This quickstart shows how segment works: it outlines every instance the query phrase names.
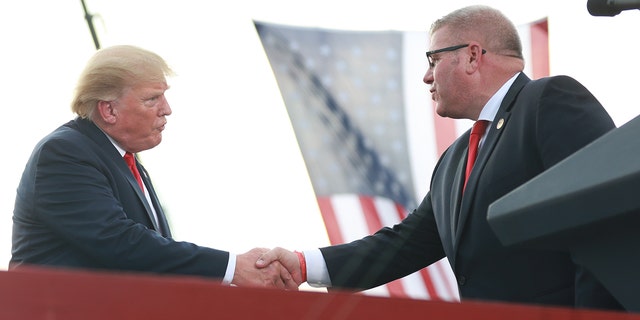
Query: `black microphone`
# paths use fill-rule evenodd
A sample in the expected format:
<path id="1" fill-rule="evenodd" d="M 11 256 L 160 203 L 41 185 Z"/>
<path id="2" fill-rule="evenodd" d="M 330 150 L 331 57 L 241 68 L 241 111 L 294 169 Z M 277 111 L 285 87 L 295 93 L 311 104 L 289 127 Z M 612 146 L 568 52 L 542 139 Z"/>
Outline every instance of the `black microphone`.
<path id="1" fill-rule="evenodd" d="M 587 5 L 588 12 L 593 16 L 614 16 L 618 14 L 623 10 L 640 9 L 640 0 L 588 0 Z"/>

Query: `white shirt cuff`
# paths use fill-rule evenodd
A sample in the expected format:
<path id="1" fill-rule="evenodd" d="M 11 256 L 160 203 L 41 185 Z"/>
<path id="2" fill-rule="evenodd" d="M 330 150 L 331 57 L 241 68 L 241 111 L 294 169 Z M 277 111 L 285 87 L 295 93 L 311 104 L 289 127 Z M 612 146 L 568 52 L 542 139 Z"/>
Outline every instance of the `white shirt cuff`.
<path id="1" fill-rule="evenodd" d="M 320 250 L 318 249 L 304 250 L 303 252 L 306 260 L 307 282 L 311 287 L 331 287 L 331 282 L 325 260 Z"/>
<path id="2" fill-rule="evenodd" d="M 223 277 L 222 283 L 223 285 L 227 285 L 231 284 L 232 281 L 235 273 L 236 259 L 236 254 L 230 252 L 229 255 L 228 263 L 224 278 Z"/>

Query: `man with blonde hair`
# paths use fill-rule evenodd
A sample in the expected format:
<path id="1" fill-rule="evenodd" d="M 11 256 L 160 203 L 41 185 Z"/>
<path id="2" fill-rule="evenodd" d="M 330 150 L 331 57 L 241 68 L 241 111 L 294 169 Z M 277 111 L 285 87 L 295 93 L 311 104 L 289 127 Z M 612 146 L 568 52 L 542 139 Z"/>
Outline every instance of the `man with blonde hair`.
<path id="1" fill-rule="evenodd" d="M 11 269 L 26 265 L 130 271 L 204 276 L 241 286 L 266 286 L 284 288 L 297 288 L 289 273 L 279 265 L 266 269 L 257 269 L 254 264 L 259 255 L 266 250 L 256 248 L 244 254 L 235 255 L 228 252 L 173 240 L 166 218 L 148 174 L 135 157 L 136 153 L 153 148 L 161 142 L 168 116 L 172 112 L 164 93 L 169 87 L 164 77 L 173 74 L 166 62 L 155 53 L 133 46 L 122 45 L 99 50 L 89 61 L 79 79 L 71 109 L 78 117 L 63 125 L 42 139 L 36 146 L 26 166 L 19 185 L 14 209 Z"/>

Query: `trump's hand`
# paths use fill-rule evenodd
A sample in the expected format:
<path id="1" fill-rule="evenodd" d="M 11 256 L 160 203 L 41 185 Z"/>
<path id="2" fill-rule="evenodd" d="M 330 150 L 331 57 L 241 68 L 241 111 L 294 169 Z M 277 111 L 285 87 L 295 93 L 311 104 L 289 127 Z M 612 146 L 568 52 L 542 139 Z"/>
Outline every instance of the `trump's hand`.
<path id="1" fill-rule="evenodd" d="M 260 258 L 262 254 L 268 252 L 270 249 L 260 248 L 255 248 L 245 253 L 237 255 L 234 277 L 231 283 L 238 286 L 266 287 L 270 287 L 291 290 L 298 290 L 299 283 L 293 280 L 292 276 L 287 269 L 282 266 L 279 262 L 275 262 L 266 266 L 259 268 L 256 265 L 256 261 Z"/>
<path id="2" fill-rule="evenodd" d="M 278 263 L 288 270 L 288 273 L 292 276 L 292 280 L 299 286 L 303 281 L 303 273 L 301 269 L 300 262 L 297 254 L 291 251 L 278 247 L 275 248 L 265 253 L 256 261 L 255 265 L 259 268 L 265 268 L 270 266 L 275 263 Z"/>

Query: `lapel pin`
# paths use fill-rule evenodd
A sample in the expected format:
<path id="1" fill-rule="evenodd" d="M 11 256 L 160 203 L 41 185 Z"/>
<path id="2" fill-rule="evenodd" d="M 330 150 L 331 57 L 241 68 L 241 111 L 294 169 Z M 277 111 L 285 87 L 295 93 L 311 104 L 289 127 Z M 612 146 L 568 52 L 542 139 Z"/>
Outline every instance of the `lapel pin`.
<path id="1" fill-rule="evenodd" d="M 498 123 L 497 121 L 496 129 L 501 129 L 504 124 L 504 118 L 500 118 L 502 119 L 499 119 Z"/>

